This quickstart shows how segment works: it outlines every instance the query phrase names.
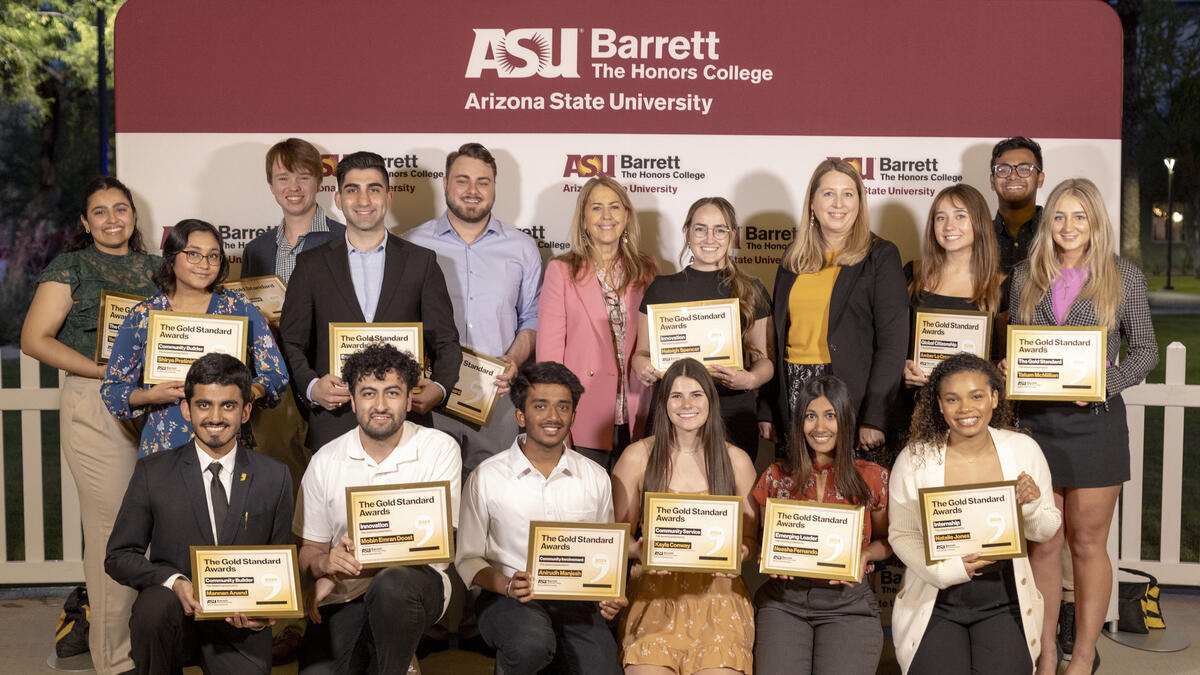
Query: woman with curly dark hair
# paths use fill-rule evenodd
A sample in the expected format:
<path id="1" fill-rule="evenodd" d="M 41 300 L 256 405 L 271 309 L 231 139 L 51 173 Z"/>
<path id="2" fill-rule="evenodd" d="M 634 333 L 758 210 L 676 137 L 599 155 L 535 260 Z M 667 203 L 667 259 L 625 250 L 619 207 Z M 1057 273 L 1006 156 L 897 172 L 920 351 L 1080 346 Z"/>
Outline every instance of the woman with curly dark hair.
<path id="1" fill-rule="evenodd" d="M 1028 557 L 994 562 L 980 559 L 976 553 L 925 564 L 919 489 L 1015 480 L 1026 538 L 1036 542 L 1050 539 L 1062 524 L 1061 514 L 1054 504 L 1049 468 L 1036 441 L 1012 430 L 1011 408 L 1004 395 L 1003 377 L 992 363 L 963 352 L 944 360 L 930 375 L 930 381 L 919 393 L 909 441 L 893 466 L 890 486 L 889 543 L 907 567 L 901 592 L 897 596 L 892 619 L 893 637 L 898 661 L 905 673 L 936 673 L 951 672 L 1030 673 L 1041 651 L 1042 599 L 1034 584 Z"/>
<path id="2" fill-rule="evenodd" d="M 856 413 L 848 389 L 842 381 L 832 376 L 821 376 L 802 384 L 788 436 L 787 455 L 769 466 L 750 493 L 761 514 L 769 498 L 858 505 L 866 508 L 862 538 L 862 565 L 857 583 L 772 575 L 757 593 L 755 660 L 761 673 L 875 673 L 884 642 L 878 605 L 866 576 L 872 569 L 872 563 L 892 555 L 887 541 L 888 471 L 877 464 L 853 457 L 857 436 Z M 843 649 L 846 643 L 855 644 L 856 650 Z"/>

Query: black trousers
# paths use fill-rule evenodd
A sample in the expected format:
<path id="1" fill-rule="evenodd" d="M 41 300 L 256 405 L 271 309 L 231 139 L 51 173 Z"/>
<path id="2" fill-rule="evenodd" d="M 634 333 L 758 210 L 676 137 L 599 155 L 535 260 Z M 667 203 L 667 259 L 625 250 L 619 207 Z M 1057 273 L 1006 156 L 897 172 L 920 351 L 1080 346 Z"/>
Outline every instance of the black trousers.
<path id="1" fill-rule="evenodd" d="M 507 675 L 532 675 L 539 672 L 587 675 L 618 675 L 622 672 L 615 639 L 595 602 L 545 601 L 532 600 L 525 603 L 483 590 L 476 604 L 480 633 L 488 644 L 497 650 L 497 672 Z"/>
<path id="2" fill-rule="evenodd" d="M 1001 561 L 980 569 L 982 574 L 966 582 L 940 591 L 930 619 L 909 669 L 910 675 L 952 673 L 1002 675 L 1026 675 L 1033 670 L 1020 618 L 1020 611 L 1011 561 Z"/>
<path id="3" fill-rule="evenodd" d="M 198 664 L 206 674 L 222 674 L 237 675 L 251 673 L 270 673 L 272 642 L 270 630 L 255 631 L 235 628 L 222 620 L 197 621 L 184 614 L 182 605 L 174 592 L 162 586 L 152 586 L 140 591 L 132 608 L 130 622 L 132 655 L 138 675 L 156 675 L 179 672 L 187 665 Z"/>
<path id="4" fill-rule="evenodd" d="M 444 592 L 441 576 L 427 565 L 385 568 L 374 576 L 365 594 L 349 602 L 319 607 L 322 623 L 309 624 L 299 653 L 299 670 L 306 675 L 317 674 L 377 673 L 381 674 L 406 673 L 422 633 L 436 622 L 442 613 Z"/>

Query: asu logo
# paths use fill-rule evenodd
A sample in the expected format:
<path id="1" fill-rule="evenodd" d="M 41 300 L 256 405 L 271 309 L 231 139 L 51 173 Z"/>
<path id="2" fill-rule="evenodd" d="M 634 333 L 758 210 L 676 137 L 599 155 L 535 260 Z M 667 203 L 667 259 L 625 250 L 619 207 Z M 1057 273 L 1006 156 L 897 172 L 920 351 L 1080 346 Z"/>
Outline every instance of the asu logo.
<path id="1" fill-rule="evenodd" d="M 328 177 L 335 176 L 338 163 L 338 155 L 334 154 L 321 154 L 321 160 L 323 171 L 322 177 Z"/>
<path id="2" fill-rule="evenodd" d="M 555 49 L 554 31 L 550 28 L 523 28 L 506 32 L 501 29 L 476 29 L 474 42 L 467 66 L 465 78 L 480 78 L 484 70 L 493 70 L 498 78 L 524 78 L 536 75 L 545 78 L 577 78 L 578 28 L 564 28 L 559 30 L 558 63 L 552 62 Z"/>
<path id="3" fill-rule="evenodd" d="M 606 155 L 590 154 L 586 155 L 576 154 L 568 154 L 563 174 L 564 178 L 575 176 L 582 178 L 589 178 L 599 175 L 615 176 L 615 155 Z"/>
<path id="4" fill-rule="evenodd" d="M 836 157 L 827 157 L 827 159 L 836 161 L 840 160 L 845 161 L 855 167 L 863 180 L 874 180 L 875 161 L 875 157 L 846 157 L 842 158 Z"/>

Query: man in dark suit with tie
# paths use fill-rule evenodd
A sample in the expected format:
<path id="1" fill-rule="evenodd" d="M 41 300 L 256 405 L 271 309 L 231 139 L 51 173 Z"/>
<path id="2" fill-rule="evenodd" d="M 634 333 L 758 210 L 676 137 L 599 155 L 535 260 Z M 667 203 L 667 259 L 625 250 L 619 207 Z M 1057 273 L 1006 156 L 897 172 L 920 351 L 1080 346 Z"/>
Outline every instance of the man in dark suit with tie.
<path id="1" fill-rule="evenodd" d="M 384 221 L 391 203 L 388 173 L 382 157 L 372 152 L 356 152 L 342 158 L 338 163 L 335 202 L 346 218 L 346 237 L 300 254 L 287 291 L 280 324 L 280 342 L 297 392 L 309 403 L 308 447 L 314 451 L 357 426 L 349 405 L 350 393 L 343 380 L 330 374 L 329 322 L 422 322 L 424 349 L 431 362 L 431 378 L 420 378 L 418 392 L 413 392 L 410 420 L 432 427 L 431 409 L 443 403 L 457 380 L 462 354 L 446 284 L 434 252 L 387 233 Z"/>
<path id="2" fill-rule="evenodd" d="M 197 659 L 206 673 L 270 673 L 272 636 L 266 628 L 273 623 L 239 614 L 224 621 L 196 621 L 191 617 L 198 608 L 190 578 L 190 546 L 290 544 L 293 504 L 291 476 L 284 464 L 236 444 L 239 431 L 251 414 L 250 372 L 240 361 L 226 354 L 207 354 L 196 361 L 187 373 L 182 411 L 196 433 L 191 443 L 143 458 L 137 463 L 108 542 L 104 569 L 114 580 L 139 591 L 130 617 L 132 655 L 138 673 L 170 673 Z"/>

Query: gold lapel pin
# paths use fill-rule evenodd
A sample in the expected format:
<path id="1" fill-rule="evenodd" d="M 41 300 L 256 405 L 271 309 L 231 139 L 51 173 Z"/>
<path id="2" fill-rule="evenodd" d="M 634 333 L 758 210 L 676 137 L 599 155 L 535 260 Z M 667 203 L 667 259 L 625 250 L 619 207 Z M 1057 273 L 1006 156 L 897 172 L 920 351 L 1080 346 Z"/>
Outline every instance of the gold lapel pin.
<path id="1" fill-rule="evenodd" d="M 246 480 L 246 476 L 247 474 L 243 472 L 243 473 L 240 474 L 240 482 L 244 482 Z"/>

